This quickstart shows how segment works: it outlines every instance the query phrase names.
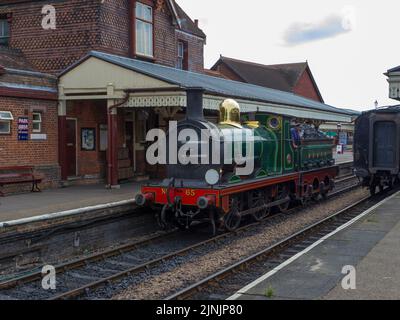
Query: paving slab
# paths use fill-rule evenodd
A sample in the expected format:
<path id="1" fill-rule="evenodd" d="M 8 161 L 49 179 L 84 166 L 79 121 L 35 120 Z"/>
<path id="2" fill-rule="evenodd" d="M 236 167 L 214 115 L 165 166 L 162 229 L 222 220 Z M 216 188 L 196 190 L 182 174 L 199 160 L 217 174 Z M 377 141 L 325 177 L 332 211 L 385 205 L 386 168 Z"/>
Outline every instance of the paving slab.
<path id="1" fill-rule="evenodd" d="M 314 299 L 331 299 L 335 300 L 348 299 L 400 299 L 400 208 L 400 192 L 388 199 L 378 207 L 362 218 L 347 228 L 338 232 L 317 246 L 302 255 L 296 260 L 280 269 L 275 273 L 268 273 L 269 277 L 264 276 L 238 292 L 233 298 L 240 300 L 268 300 L 267 290 L 274 292 L 272 299 L 291 299 L 295 300 Z M 345 276 L 342 272 L 344 266 L 354 266 L 356 271 L 356 290 L 343 290 L 341 283 Z"/>
<path id="2" fill-rule="evenodd" d="M 70 210 L 111 203 L 134 199 L 135 195 L 139 192 L 141 183 L 128 183 L 121 185 L 121 189 L 106 189 L 104 185 L 69 186 L 65 188 L 46 190 L 39 193 L 31 193 L 12 195 L 0 198 L 0 223 L 11 220 L 15 220 Z"/>

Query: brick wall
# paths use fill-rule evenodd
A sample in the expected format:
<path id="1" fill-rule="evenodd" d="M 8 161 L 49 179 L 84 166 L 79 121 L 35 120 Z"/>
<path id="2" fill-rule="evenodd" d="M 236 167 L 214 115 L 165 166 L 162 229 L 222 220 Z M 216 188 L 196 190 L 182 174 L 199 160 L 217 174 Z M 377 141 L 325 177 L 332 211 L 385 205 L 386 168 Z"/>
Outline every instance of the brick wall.
<path id="1" fill-rule="evenodd" d="M 6 111 L 11 111 L 15 120 L 11 122 L 11 134 L 5 135 L 0 134 L 0 167 L 19 166 L 34 166 L 45 178 L 43 185 L 44 187 L 51 186 L 57 186 L 60 176 L 60 172 L 58 162 L 58 146 L 57 107 L 57 102 L 18 98 L 0 97 L 0 109 Z M 47 139 L 42 141 L 36 141 L 32 140 L 24 141 L 18 141 L 18 132 L 17 128 L 18 118 L 27 116 L 30 120 L 29 125 L 29 134 L 32 133 L 32 111 L 42 111 L 42 133 L 47 134 Z"/>
<path id="2" fill-rule="evenodd" d="M 70 65 L 85 54 L 88 50 L 98 47 L 100 36 L 99 31 L 98 20 L 100 9 L 100 1 L 96 0 L 70 0 L 66 1 L 58 1 L 53 3 L 56 9 L 57 15 L 57 30 L 44 30 L 41 26 L 43 16 L 41 12 L 43 5 L 48 4 L 42 1 L 32 1 L 29 3 L 25 3 L 0 7 L 0 13 L 12 13 L 11 32 L 11 38 L 10 43 L 11 47 L 21 49 L 27 58 L 41 71 L 56 73 Z"/>
<path id="3" fill-rule="evenodd" d="M 243 82 L 243 81 L 239 76 L 223 63 L 220 63 L 217 67 L 217 71 L 225 77 L 231 80 Z"/>
<path id="4" fill-rule="evenodd" d="M 318 94 L 310 75 L 308 71 L 305 71 L 298 82 L 295 88 L 294 89 L 294 93 L 296 94 L 319 102 L 323 102 Z"/>
<path id="5" fill-rule="evenodd" d="M 77 156 L 78 176 L 85 176 L 94 179 L 104 179 L 106 175 L 106 151 L 100 151 L 99 130 L 100 124 L 107 124 L 107 120 L 106 101 L 92 101 L 76 101 L 67 105 L 67 118 L 77 118 Z M 85 151 L 81 150 L 81 128 L 96 128 L 96 151 Z"/>
<path id="6" fill-rule="evenodd" d="M 75 62 L 91 50 L 98 50 L 124 56 L 129 56 L 130 41 L 129 0 L 108 0 L 103 2 L 99 0 L 60 0 L 53 3 L 56 10 L 56 30 L 42 30 L 41 23 L 43 16 L 41 12 L 42 6 L 47 3 L 40 1 L 10 5 L 0 4 L 0 14 L 12 14 L 10 47 L 21 49 L 27 58 L 41 71 L 53 73 L 57 73 Z M 155 10 L 154 24 L 155 62 L 170 66 L 175 66 L 177 58 L 177 39 L 181 38 L 189 43 L 189 70 L 202 72 L 204 63 L 203 58 L 204 40 L 182 33 L 176 33 L 169 10 L 166 6 L 161 10 Z"/>

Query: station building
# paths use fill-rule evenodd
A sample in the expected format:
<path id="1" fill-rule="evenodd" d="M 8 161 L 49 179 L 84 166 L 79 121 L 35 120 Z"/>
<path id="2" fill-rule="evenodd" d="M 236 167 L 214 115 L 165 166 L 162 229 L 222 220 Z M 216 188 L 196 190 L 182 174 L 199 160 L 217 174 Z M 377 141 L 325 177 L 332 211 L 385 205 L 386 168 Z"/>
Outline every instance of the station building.
<path id="1" fill-rule="evenodd" d="M 270 65 L 265 65 L 221 56 L 211 69 L 229 79 L 287 92 L 302 96 L 319 102 L 324 103 L 324 100 L 309 66 L 308 62 Z"/>
<path id="2" fill-rule="evenodd" d="M 196 20 L 192 20 L 174 0 L 112 0 L 108 1 L 90 0 L 60 0 L 53 3 L 56 15 L 56 29 L 46 29 L 42 27 L 44 1 L 24 1 L 12 0 L 0 2 L 0 43 L 9 51 L 17 52 L 16 61 L 29 63 L 32 67 L 28 70 L 38 82 L 30 84 L 23 78 L 16 79 L 15 86 L 28 86 L 30 90 L 46 93 L 46 98 L 28 100 L 33 105 L 24 109 L 23 114 L 28 113 L 29 138 L 28 142 L 19 142 L 17 136 L 7 136 L 8 144 L 1 146 L 9 159 L 0 162 L 0 167 L 15 163 L 17 156 L 38 167 L 53 166 L 58 169 L 58 179 L 62 184 L 106 182 L 110 186 L 118 185 L 121 180 L 134 179 L 138 180 L 162 176 L 164 168 L 148 167 L 145 160 L 145 135 L 149 129 L 158 127 L 165 128 L 169 120 L 184 118 L 186 103 L 185 88 L 198 87 L 205 89 L 205 105 L 206 115 L 210 121 L 217 121 L 218 104 L 225 98 L 236 98 L 241 105 L 243 113 L 272 112 L 321 121 L 351 122 L 351 116 L 348 111 L 326 105 L 316 91 L 314 98 L 231 80 L 204 69 L 204 47 L 207 38 Z M 47 110 L 41 119 L 52 122 L 43 124 L 47 140 L 37 142 L 33 131 L 37 120 L 36 110 Z M 9 104 L 1 96 L 0 109 L 13 113 L 13 120 L 9 120 L 12 128 L 16 128 L 19 115 L 17 106 Z M 46 154 L 24 152 L 29 144 L 36 150 L 46 149 Z M 52 173 L 46 173 L 46 182 L 55 180 Z"/>
<path id="3" fill-rule="evenodd" d="M 136 160 L 138 173 L 148 172 L 145 167 L 145 136 L 146 128 L 165 127 L 167 120 L 183 118 L 186 105 L 185 89 L 193 87 L 202 88 L 205 92 L 203 105 L 211 121 L 214 114 L 215 122 L 219 105 L 226 98 L 235 98 L 241 106 L 242 113 L 250 115 L 259 112 L 283 114 L 318 121 L 331 121 L 352 122 L 350 112 L 290 93 L 188 71 L 181 70 L 134 59 L 93 51 L 60 75 L 59 84 L 60 103 L 59 116 L 68 119 L 77 109 L 83 112 L 93 110 L 102 111 L 95 113 L 103 118 L 91 117 L 92 129 L 101 124 L 108 129 L 108 135 L 104 134 L 99 146 L 106 145 L 106 135 L 108 139 L 108 180 L 111 185 L 117 185 L 120 178 L 121 160 L 125 160 L 120 150 L 129 145 L 134 149 L 132 153 Z M 92 156 L 98 159 L 102 150 L 92 149 Z M 133 141 L 128 121 L 132 122 L 135 129 Z M 68 135 L 68 130 L 63 130 L 61 125 L 59 135 Z M 92 158 L 81 156 L 81 162 Z M 101 169 L 93 162 L 91 168 Z M 160 177 L 163 172 L 156 172 L 155 177 Z"/>
<path id="4" fill-rule="evenodd" d="M 28 166 L 33 166 L 36 170 L 46 177 L 46 186 L 53 187 L 57 186 L 60 179 L 57 148 L 58 142 L 57 109 L 58 105 L 57 88 L 57 80 L 55 76 L 39 72 L 26 60 L 20 51 L 6 48 L 0 46 L 0 169 L 7 167 L 9 172 L 13 167 Z"/>

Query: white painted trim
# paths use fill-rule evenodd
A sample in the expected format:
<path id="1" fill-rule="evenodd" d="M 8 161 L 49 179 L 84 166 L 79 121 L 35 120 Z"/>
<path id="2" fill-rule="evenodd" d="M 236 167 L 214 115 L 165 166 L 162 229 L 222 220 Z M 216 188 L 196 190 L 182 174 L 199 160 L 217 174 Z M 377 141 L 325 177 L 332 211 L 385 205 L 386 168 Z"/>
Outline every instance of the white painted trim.
<path id="1" fill-rule="evenodd" d="M 400 194 L 400 192 L 398 192 L 393 195 L 385 199 L 362 213 L 345 224 L 339 227 L 335 230 L 314 243 L 302 251 L 295 255 L 264 275 L 238 291 L 238 292 L 226 299 L 227 300 L 235 300 L 239 299 L 242 295 L 247 293 L 251 289 L 272 276 L 282 269 L 289 265 L 293 262 L 319 245 L 329 238 L 341 231 L 347 228 L 382 205 L 396 196 Z"/>
<path id="2" fill-rule="evenodd" d="M 38 222 L 46 221 L 48 220 L 61 218 L 75 215 L 87 213 L 94 211 L 116 207 L 124 205 L 135 204 L 135 200 L 122 200 L 124 201 L 115 202 L 76 209 L 47 214 L 42 215 L 38 216 L 9 221 L 4 222 L 0 222 L 0 229 L 9 227 L 18 226 L 31 223 Z"/>
<path id="3" fill-rule="evenodd" d="M 243 99 L 237 99 L 243 113 L 258 112 L 274 113 L 303 118 L 314 119 L 347 123 L 351 123 L 352 119 L 350 115 L 349 116 L 327 111 L 310 109 L 310 108 L 263 103 L 250 101 Z M 148 107 L 146 108 L 175 106 L 180 107 L 186 107 L 187 102 L 185 93 L 180 93 L 173 92 L 169 93 L 163 93 L 157 94 L 153 93 L 149 94 L 132 94 L 126 104 L 120 107 Z M 225 98 L 211 95 L 205 95 L 203 104 L 204 109 L 213 110 L 219 110 L 219 105 Z"/>

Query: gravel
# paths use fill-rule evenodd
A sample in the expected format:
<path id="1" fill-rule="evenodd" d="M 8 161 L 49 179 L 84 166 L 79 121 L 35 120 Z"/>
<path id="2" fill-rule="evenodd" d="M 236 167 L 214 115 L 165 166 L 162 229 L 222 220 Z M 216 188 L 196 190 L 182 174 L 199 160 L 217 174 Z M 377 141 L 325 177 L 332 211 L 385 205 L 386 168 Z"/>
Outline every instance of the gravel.
<path id="1" fill-rule="evenodd" d="M 352 204 L 368 195 L 367 191 L 363 189 L 357 189 L 328 201 L 319 203 L 299 211 L 292 215 L 288 215 L 283 218 L 272 219 L 234 237 L 230 237 L 216 244 L 205 247 L 189 254 L 166 262 L 149 270 L 146 274 L 139 277 L 136 275 L 97 291 L 86 298 L 102 297 L 122 300 L 129 299 L 161 299 L 207 276 L 283 239 L 300 230 Z"/>

